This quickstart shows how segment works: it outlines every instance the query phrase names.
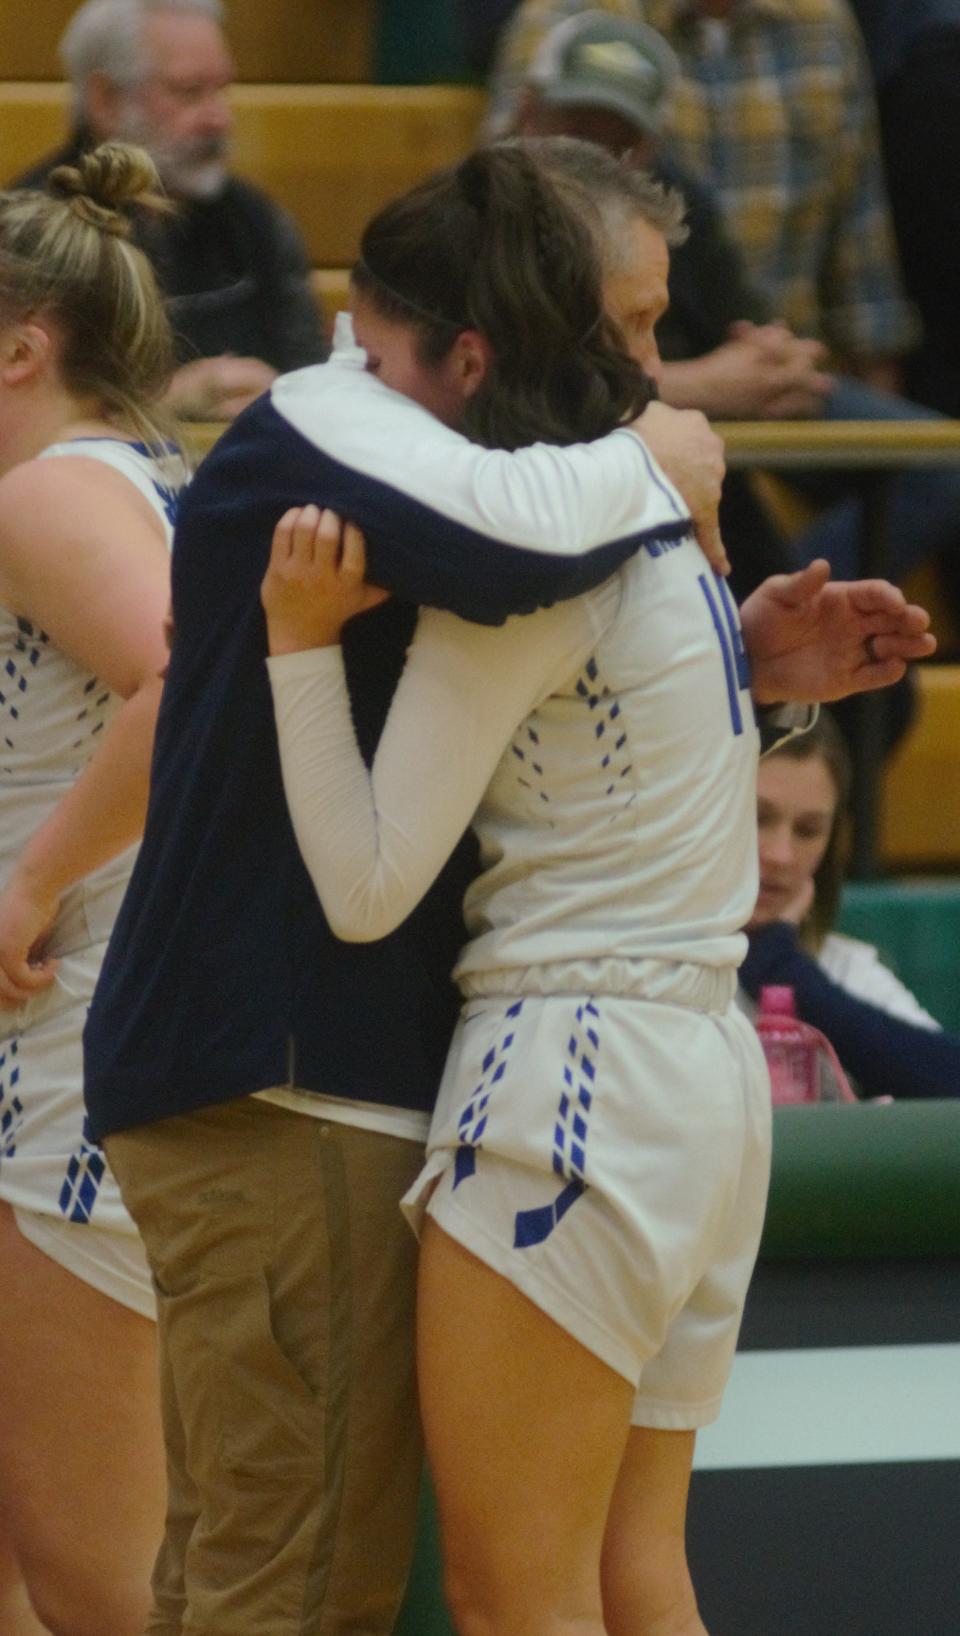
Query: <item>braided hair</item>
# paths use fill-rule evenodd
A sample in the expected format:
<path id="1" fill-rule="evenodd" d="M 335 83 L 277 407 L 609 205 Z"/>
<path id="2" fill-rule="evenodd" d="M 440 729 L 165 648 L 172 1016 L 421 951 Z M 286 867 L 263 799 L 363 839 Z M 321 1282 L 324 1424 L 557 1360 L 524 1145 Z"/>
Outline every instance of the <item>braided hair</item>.
<path id="1" fill-rule="evenodd" d="M 430 179 L 381 211 L 366 228 L 352 280 L 384 317 L 413 327 L 420 362 L 438 365 L 464 330 L 476 330 L 490 345 L 493 359 L 480 387 L 464 406 L 463 431 L 483 445 L 511 449 L 542 441 L 560 444 L 592 440 L 640 414 L 653 394 L 651 382 L 624 349 L 619 333 L 603 312 L 601 268 L 594 237 L 540 166 L 518 147 L 492 145 Z"/>

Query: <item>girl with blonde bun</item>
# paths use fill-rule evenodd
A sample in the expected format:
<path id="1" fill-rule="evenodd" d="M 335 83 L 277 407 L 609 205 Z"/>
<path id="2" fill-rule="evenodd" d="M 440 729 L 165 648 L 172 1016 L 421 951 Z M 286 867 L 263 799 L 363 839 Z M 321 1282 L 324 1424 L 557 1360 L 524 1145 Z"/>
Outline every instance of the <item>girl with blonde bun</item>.
<path id="1" fill-rule="evenodd" d="M 5 1399 L 0 1425 L 0 1628 L 6 1636 L 138 1636 L 147 1615 L 149 1574 L 162 1526 L 164 1476 L 157 1396 L 153 1296 L 140 1242 L 83 1112 L 81 1036 L 87 1009 L 143 824 L 164 637 L 172 524 L 183 467 L 154 410 L 172 371 L 171 337 L 151 269 L 129 238 L 131 206 L 160 206 L 153 164 L 141 150 L 109 143 L 50 176 L 49 191 L 0 194 L 0 1312 L 0 1369 Z"/>

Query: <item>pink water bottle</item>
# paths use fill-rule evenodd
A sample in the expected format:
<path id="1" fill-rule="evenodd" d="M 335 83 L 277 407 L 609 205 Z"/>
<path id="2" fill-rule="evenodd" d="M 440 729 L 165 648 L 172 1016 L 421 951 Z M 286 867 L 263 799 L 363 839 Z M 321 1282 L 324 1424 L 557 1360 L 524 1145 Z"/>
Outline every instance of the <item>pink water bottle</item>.
<path id="1" fill-rule="evenodd" d="M 790 986 L 771 986 L 762 987 L 756 1027 L 769 1069 L 773 1104 L 810 1104 L 819 1100 L 819 1035 L 797 1018 L 794 991 Z"/>

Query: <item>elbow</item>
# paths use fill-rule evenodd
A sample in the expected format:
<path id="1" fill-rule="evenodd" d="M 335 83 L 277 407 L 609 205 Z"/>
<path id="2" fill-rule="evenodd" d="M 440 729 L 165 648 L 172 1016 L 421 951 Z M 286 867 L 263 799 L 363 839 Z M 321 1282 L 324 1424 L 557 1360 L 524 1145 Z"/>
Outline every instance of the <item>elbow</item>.
<path id="1" fill-rule="evenodd" d="M 409 912 L 409 905 L 393 905 L 357 894 L 353 899 L 340 901 L 335 904 L 325 902 L 323 906 L 329 927 L 339 940 L 347 943 L 366 944 L 377 942 L 388 936 L 400 926 Z"/>
<path id="2" fill-rule="evenodd" d="M 367 944 L 379 941 L 386 937 L 400 924 L 400 920 L 366 918 L 361 920 L 354 919 L 348 914 L 328 914 L 327 918 L 329 927 L 338 940 L 348 943 Z"/>

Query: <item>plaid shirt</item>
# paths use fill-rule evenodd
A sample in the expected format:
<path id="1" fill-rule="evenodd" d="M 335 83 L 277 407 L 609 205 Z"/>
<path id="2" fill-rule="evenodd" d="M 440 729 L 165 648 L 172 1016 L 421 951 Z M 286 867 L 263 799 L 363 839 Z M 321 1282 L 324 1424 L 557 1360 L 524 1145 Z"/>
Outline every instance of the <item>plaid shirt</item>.
<path id="1" fill-rule="evenodd" d="M 753 282 L 766 291 L 776 312 L 798 333 L 819 335 L 838 353 L 866 359 L 898 355 L 916 340 L 914 313 L 903 297 L 881 166 L 873 98 L 863 44 L 845 0 L 739 0 L 728 23 L 711 23 L 698 17 L 692 0 L 593 0 L 598 9 L 650 23 L 666 36 L 680 59 L 683 76 L 675 94 L 669 129 L 676 158 L 715 188 L 729 230 L 745 257 Z M 494 78 L 491 130 L 503 131 L 532 55 L 551 25 L 586 8 L 576 0 L 524 0 L 504 36 Z"/>

